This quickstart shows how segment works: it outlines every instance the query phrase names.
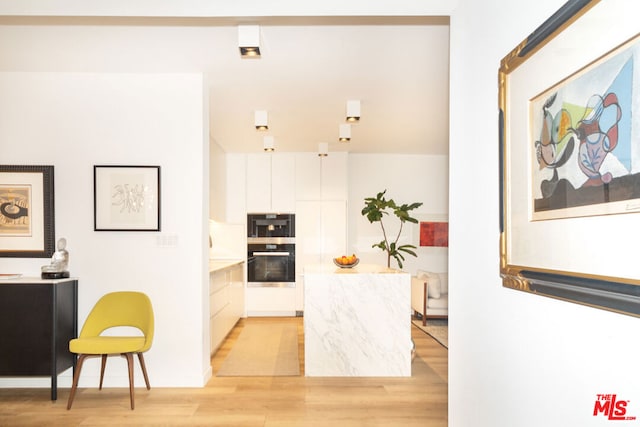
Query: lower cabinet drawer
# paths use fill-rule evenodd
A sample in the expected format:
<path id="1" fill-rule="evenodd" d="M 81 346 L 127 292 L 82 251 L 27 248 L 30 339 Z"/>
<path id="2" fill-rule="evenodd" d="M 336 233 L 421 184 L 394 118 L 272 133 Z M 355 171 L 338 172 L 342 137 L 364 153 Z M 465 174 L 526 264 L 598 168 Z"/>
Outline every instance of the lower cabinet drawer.
<path id="1" fill-rule="evenodd" d="M 266 287 L 262 288 L 246 288 L 246 307 L 248 316 L 295 316 L 296 306 L 296 288 L 273 288 Z"/>
<path id="2" fill-rule="evenodd" d="M 230 290 L 228 285 L 214 293 L 210 294 L 210 316 L 215 316 L 230 303 Z"/>
<path id="3" fill-rule="evenodd" d="M 210 342 L 211 350 L 210 348 L 212 356 L 217 350 L 226 336 L 228 332 L 225 327 L 223 323 L 219 317 L 212 317 L 210 320 L 210 334 L 211 344 Z"/>

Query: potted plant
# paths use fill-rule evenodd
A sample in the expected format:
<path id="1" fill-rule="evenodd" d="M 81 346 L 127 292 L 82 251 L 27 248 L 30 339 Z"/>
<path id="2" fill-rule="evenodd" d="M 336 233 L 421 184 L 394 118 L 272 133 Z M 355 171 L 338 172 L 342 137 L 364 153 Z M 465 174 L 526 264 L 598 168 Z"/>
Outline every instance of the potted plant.
<path id="1" fill-rule="evenodd" d="M 361 212 L 362 215 L 367 217 L 370 223 L 379 222 L 383 232 L 384 240 L 371 246 L 379 248 L 387 253 L 387 266 L 389 269 L 392 257 L 397 261 L 399 268 L 403 268 L 404 254 L 408 254 L 417 257 L 417 254 L 413 251 L 416 247 L 410 244 L 402 245 L 398 245 L 398 241 L 402 232 L 403 226 L 405 222 L 418 223 L 418 219 L 412 218 L 409 212 L 419 207 L 424 203 L 419 202 L 408 204 L 397 205 L 392 198 L 388 200 L 385 197 L 386 190 L 375 195 L 377 197 L 369 197 L 364 199 L 365 205 Z M 399 230 L 394 240 L 390 241 L 387 234 L 383 221 L 384 216 L 388 216 L 390 210 L 400 222 Z"/>

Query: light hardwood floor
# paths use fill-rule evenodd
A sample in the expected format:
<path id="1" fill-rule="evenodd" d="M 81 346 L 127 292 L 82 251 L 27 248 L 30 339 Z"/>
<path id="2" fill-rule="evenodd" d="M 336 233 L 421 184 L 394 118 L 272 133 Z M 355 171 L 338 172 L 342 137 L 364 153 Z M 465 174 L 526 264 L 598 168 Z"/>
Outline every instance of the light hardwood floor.
<path id="1" fill-rule="evenodd" d="M 412 336 L 416 344 L 416 357 L 412 365 L 412 376 L 408 378 L 333 378 L 289 377 L 216 377 L 215 374 L 246 322 L 294 322 L 298 324 L 301 372 L 304 372 L 304 355 L 303 324 L 301 318 L 250 318 L 239 321 L 212 360 L 214 375 L 204 388 L 153 388 L 153 372 L 149 372 L 152 389 L 148 391 L 139 385 L 136 389 L 136 410 L 129 410 L 128 389 L 79 389 L 71 411 L 65 410 L 69 389 L 58 389 L 58 402 L 49 401 L 49 389 L 0 389 L 0 426 L 152 425 L 163 426 L 284 426 L 288 427 L 309 426 L 400 426 L 447 427 L 448 351 L 423 331 L 412 325 Z M 146 357 L 154 357 L 151 351 Z"/>

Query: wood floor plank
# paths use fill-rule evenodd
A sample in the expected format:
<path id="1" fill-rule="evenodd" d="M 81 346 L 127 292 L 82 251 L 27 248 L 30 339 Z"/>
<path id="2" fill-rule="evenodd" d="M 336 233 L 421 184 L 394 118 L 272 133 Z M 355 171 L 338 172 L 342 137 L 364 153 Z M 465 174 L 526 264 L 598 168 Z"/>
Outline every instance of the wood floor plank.
<path id="1" fill-rule="evenodd" d="M 240 320 L 211 360 L 214 375 L 204 388 L 153 388 L 149 391 L 142 387 L 136 388 L 136 410 L 130 411 L 128 390 L 124 388 L 96 389 L 79 389 L 72 409 L 67 412 L 66 405 L 69 389 L 58 389 L 58 401 L 51 402 L 49 389 L 0 389 L 0 426 L 70 426 L 131 425 L 259 427 L 395 426 L 446 427 L 448 422 L 448 350 L 417 327 L 412 327 L 412 336 L 416 346 L 416 357 L 412 365 L 412 376 L 407 378 L 366 378 L 282 377 L 216 377 L 215 374 L 247 322 L 273 323 L 278 322 L 297 323 L 299 334 L 300 369 L 304 372 L 303 318 L 251 318 Z"/>

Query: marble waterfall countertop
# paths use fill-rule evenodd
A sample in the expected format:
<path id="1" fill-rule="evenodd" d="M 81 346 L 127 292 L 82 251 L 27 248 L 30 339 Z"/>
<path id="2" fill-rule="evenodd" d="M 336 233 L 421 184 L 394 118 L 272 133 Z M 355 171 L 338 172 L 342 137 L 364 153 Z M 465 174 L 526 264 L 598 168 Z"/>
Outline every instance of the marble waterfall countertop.
<path id="1" fill-rule="evenodd" d="M 318 265 L 306 266 L 304 270 L 304 321 L 305 343 L 305 376 L 411 376 L 411 339 L 410 274 L 381 266 L 364 264 L 349 268 L 340 268 L 333 265 Z"/>
<path id="2" fill-rule="evenodd" d="M 304 266 L 304 273 L 317 274 L 393 274 L 408 274 L 397 269 L 389 268 L 375 264 L 358 264 L 353 267 L 339 267 L 332 263 L 333 264 L 315 264 Z"/>
<path id="3" fill-rule="evenodd" d="M 221 270 L 243 263 L 245 261 L 242 259 L 209 259 L 209 273 Z"/>

